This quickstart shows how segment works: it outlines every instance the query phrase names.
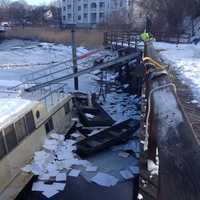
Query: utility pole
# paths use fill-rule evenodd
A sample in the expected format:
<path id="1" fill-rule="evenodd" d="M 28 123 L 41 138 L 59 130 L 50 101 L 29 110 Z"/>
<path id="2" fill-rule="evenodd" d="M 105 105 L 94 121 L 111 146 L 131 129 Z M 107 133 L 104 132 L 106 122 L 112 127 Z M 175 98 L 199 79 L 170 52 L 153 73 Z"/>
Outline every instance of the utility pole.
<path id="1" fill-rule="evenodd" d="M 71 36 L 72 48 L 73 64 L 73 73 L 77 73 L 78 72 L 77 59 L 76 45 L 75 38 L 75 28 L 76 24 L 75 19 L 75 3 L 76 3 L 74 0 L 73 5 L 73 23 L 71 31 Z M 78 77 L 74 77 L 74 88 L 75 90 L 79 90 L 79 84 Z"/>
<path id="2" fill-rule="evenodd" d="M 77 59 L 76 47 L 75 40 L 75 30 L 73 27 L 71 31 L 72 48 L 73 64 L 73 73 L 77 73 L 78 72 Z M 79 84 L 78 77 L 74 77 L 74 88 L 75 90 L 79 90 Z"/>

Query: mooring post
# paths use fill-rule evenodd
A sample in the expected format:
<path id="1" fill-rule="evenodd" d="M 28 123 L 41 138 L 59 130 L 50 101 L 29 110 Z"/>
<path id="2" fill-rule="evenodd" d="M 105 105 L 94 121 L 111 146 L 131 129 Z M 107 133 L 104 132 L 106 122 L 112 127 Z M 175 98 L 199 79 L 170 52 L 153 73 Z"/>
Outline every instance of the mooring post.
<path id="1" fill-rule="evenodd" d="M 76 47 L 75 40 L 75 30 L 76 29 L 72 28 L 71 33 L 72 39 L 71 37 L 72 43 L 72 48 L 73 64 L 73 73 L 76 74 L 78 72 L 77 59 Z M 77 90 L 79 89 L 79 86 L 78 77 L 74 77 L 74 89 Z"/>

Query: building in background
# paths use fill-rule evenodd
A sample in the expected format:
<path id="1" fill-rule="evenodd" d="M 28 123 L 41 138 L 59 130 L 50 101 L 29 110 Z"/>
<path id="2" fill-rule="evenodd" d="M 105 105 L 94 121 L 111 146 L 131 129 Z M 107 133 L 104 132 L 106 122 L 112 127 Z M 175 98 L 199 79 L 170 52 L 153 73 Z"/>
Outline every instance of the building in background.
<path id="1" fill-rule="evenodd" d="M 113 12 L 123 10 L 128 8 L 128 0 L 61 0 L 62 2 L 61 6 L 62 12 L 62 25 L 65 27 L 75 24 L 80 27 L 89 27 L 97 25 L 97 24 L 105 22 L 108 16 L 112 14 Z"/>

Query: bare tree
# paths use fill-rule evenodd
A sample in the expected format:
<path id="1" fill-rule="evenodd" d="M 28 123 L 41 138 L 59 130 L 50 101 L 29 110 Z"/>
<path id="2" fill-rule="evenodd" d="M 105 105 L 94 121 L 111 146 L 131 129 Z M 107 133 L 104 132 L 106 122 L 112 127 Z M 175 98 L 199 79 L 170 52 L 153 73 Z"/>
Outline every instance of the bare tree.
<path id="1" fill-rule="evenodd" d="M 181 32 L 182 23 L 185 16 L 191 15 L 194 11 L 194 1 L 196 0 L 172 0 L 174 1 L 168 0 L 147 0 L 145 1 L 144 2 L 144 6 L 147 14 L 151 17 L 153 24 L 153 30 L 156 31 L 166 31 L 170 32 L 177 33 Z"/>
<path id="2" fill-rule="evenodd" d="M 10 0 L 0 0 L 0 21 L 9 21 L 9 12 Z"/>

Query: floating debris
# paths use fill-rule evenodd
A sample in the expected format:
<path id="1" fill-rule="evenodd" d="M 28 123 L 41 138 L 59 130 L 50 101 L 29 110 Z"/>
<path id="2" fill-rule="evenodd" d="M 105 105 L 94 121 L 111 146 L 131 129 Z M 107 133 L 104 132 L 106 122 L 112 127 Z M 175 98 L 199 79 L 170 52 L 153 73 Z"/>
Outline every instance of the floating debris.
<path id="1" fill-rule="evenodd" d="M 110 175 L 105 173 L 99 172 L 100 173 L 96 173 L 98 174 L 92 178 L 91 181 L 97 183 L 99 185 L 107 187 L 113 186 L 117 184 L 118 180 L 118 179 L 113 176 Z"/>

